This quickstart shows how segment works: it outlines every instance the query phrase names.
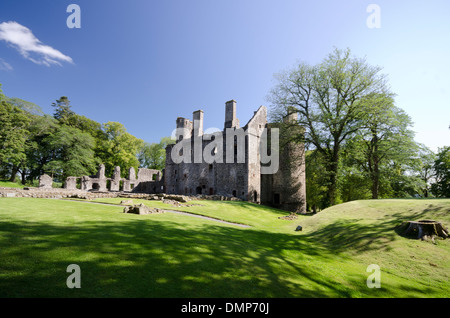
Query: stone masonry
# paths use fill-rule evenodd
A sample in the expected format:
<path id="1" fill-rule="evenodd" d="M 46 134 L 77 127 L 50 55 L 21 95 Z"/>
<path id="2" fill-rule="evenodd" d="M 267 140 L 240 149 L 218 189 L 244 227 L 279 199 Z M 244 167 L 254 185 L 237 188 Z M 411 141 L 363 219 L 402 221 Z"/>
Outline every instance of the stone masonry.
<path id="1" fill-rule="evenodd" d="M 39 179 L 39 188 L 44 189 L 51 189 L 53 185 L 53 178 L 46 174 L 42 175 L 41 175 Z"/>
<path id="2" fill-rule="evenodd" d="M 261 174 L 260 151 L 260 142 L 264 128 L 270 132 L 270 127 L 275 127 L 267 122 L 267 107 L 261 106 L 243 128 L 246 131 L 250 132 L 245 138 L 245 142 L 237 142 L 238 137 L 234 137 L 234 142 L 231 146 L 226 144 L 226 131 L 239 129 L 240 123 L 236 116 L 236 101 L 232 100 L 225 103 L 225 119 L 223 131 L 209 135 L 203 135 L 203 110 L 198 110 L 193 113 L 193 121 L 180 117 L 176 119 L 177 135 L 176 145 L 170 145 L 166 148 L 165 189 L 167 194 L 200 195 L 217 195 L 233 197 L 252 202 L 270 205 L 282 209 L 298 213 L 306 213 L 306 207 L 304 145 L 296 143 L 287 143 L 280 151 L 280 165 L 278 171 L 272 174 Z M 211 153 L 223 158 L 222 163 L 217 160 L 209 163 L 203 158 L 196 158 L 196 149 L 201 153 Z M 172 152 L 180 149 L 191 149 L 191 153 L 186 154 L 183 162 L 175 162 L 172 157 Z M 223 145 L 218 145 L 213 142 L 218 136 L 217 134 L 222 134 Z M 243 160 L 238 161 L 238 151 L 244 151 Z M 226 159 L 227 153 L 236 160 L 230 163 Z M 293 120 L 296 114 L 292 114 L 285 120 Z M 249 160 L 250 156 L 254 156 L 255 160 Z M 297 131 L 302 127 L 296 126 Z"/>
<path id="3" fill-rule="evenodd" d="M 162 193 L 164 184 L 161 171 L 152 169 L 143 168 L 139 168 L 137 178 L 134 167 L 129 168 L 128 178 L 121 178 L 121 170 L 119 166 L 115 167 L 112 178 L 105 177 L 105 167 L 102 163 L 99 167 L 98 173 L 94 176 L 68 177 L 63 187 L 68 190 L 78 190 L 78 180 L 80 180 L 80 184 L 79 188 L 83 191 L 114 192 L 152 193 Z"/>
<path id="4" fill-rule="evenodd" d="M 20 191 L 0 193 L 0 196 L 10 196 L 47 195 L 59 197 L 89 194 L 118 195 L 122 193 L 177 195 L 244 200 L 260 204 L 264 204 L 296 213 L 306 213 L 305 162 L 305 149 L 303 144 L 294 142 L 280 143 L 278 169 L 268 174 L 265 169 L 266 165 L 261 163 L 261 142 L 266 133 L 270 136 L 277 124 L 267 123 L 267 109 L 263 106 L 259 107 L 250 120 L 241 129 L 239 120 L 236 115 L 236 101 L 231 100 L 225 103 L 225 118 L 223 131 L 205 134 L 203 130 L 204 115 L 202 110 L 193 111 L 193 121 L 179 116 L 176 120 L 177 133 L 175 145 L 166 146 L 166 168 L 162 171 L 144 168 L 139 168 L 137 174 L 132 166 L 128 171 L 128 178 L 122 178 L 120 167 L 116 167 L 111 178 L 105 177 L 105 166 L 101 164 L 96 175 L 78 177 L 72 176 L 67 178 L 61 193 L 53 194 L 52 189 L 53 179 L 47 175 L 42 175 L 39 180 L 39 191 Z M 301 127 L 295 124 L 297 113 L 292 113 L 285 118 L 285 123 L 293 123 L 288 134 L 302 134 Z M 237 133 L 245 130 L 245 135 Z M 173 153 L 177 154 L 175 162 Z M 182 161 L 177 160 L 181 157 Z"/>

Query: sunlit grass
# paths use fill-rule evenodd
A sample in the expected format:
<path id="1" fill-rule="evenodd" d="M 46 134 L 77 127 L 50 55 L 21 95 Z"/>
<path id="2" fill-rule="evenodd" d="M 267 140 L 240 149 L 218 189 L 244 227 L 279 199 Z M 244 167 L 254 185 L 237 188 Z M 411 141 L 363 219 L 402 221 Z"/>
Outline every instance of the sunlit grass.
<path id="1" fill-rule="evenodd" d="M 12 182 L 4 180 L 0 180 L 0 188 L 4 187 L 7 188 L 23 188 L 24 186 L 18 183 L 14 182 Z"/>
<path id="2" fill-rule="evenodd" d="M 448 240 L 438 240 L 436 244 L 399 237 L 395 232 L 395 225 L 406 219 L 436 219 L 450 226 L 450 200 L 374 200 L 350 202 L 327 209 L 313 216 L 301 216 L 295 221 L 279 220 L 286 212 L 246 202 L 232 201 L 190 201 L 191 207 L 173 207 L 158 201 L 136 200 L 132 202 L 167 209 L 176 209 L 252 226 L 247 228 L 170 212 L 147 215 L 124 214 L 120 198 L 95 200 L 118 206 L 61 200 L 21 198 L 0 198 L 0 297 L 449 297 L 449 269 L 450 249 Z M 366 269 L 369 264 L 378 264 L 382 270 L 381 289 L 369 289 L 366 284 L 367 275 Z M 65 285 L 68 274 L 66 269 L 69 264 L 78 264 L 81 269 L 81 289 L 70 289 Z M 303 225 L 303 231 L 295 232 L 295 226 Z"/>

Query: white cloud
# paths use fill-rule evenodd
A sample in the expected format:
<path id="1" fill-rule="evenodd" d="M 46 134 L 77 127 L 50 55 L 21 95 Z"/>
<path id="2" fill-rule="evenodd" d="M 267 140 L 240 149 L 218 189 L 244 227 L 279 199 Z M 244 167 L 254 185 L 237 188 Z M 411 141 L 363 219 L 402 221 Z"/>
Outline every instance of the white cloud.
<path id="1" fill-rule="evenodd" d="M 0 59 L 0 70 L 9 71 L 13 70 L 13 67 L 8 63 L 1 58 Z"/>
<path id="2" fill-rule="evenodd" d="M 34 36 L 30 29 L 14 21 L 0 23 L 0 39 L 11 45 L 20 52 L 23 57 L 37 64 L 42 64 L 50 67 L 53 64 L 61 65 L 60 61 L 73 63 L 72 58 L 49 46 L 44 44 Z"/>

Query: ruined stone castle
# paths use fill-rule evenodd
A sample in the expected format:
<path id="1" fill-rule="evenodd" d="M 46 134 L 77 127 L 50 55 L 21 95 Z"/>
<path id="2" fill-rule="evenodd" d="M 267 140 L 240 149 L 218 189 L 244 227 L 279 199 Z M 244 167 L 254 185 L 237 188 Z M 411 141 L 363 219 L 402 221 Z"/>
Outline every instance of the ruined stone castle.
<path id="1" fill-rule="evenodd" d="M 135 170 L 133 167 L 129 168 L 128 173 L 128 178 L 121 178 L 121 171 L 119 166 L 115 167 L 112 178 L 107 178 L 105 175 L 105 166 L 101 164 L 96 175 L 92 176 L 72 177 L 68 177 L 65 182 L 64 188 L 68 190 L 75 190 L 79 188 L 84 191 L 92 191 L 105 192 L 109 191 L 114 192 L 125 192 L 148 193 L 162 193 L 164 188 L 164 183 L 161 171 L 152 169 L 142 168 L 138 169 L 137 178 Z M 48 176 L 45 175 L 40 177 L 40 188 L 52 188 L 52 179 Z"/>
<path id="2" fill-rule="evenodd" d="M 129 169 L 127 178 L 122 178 L 120 167 L 116 167 L 111 178 L 105 177 L 105 165 L 100 165 L 97 175 L 77 177 L 68 177 L 64 185 L 65 190 L 70 191 L 78 190 L 88 192 L 103 193 L 107 192 L 116 193 L 122 192 L 135 193 L 189 195 L 211 195 L 230 198 L 234 198 L 271 206 L 296 213 L 306 213 L 305 164 L 304 144 L 292 142 L 278 142 L 278 138 L 272 139 L 278 133 L 279 125 L 267 123 L 267 109 L 262 105 L 242 128 L 236 114 L 236 101 L 232 100 L 225 103 L 225 119 L 223 131 L 205 134 L 203 130 L 203 110 L 193 112 L 193 121 L 179 116 L 176 120 L 176 143 L 166 147 L 166 166 L 164 171 L 142 168 L 138 168 L 137 177 L 134 168 Z M 285 123 L 291 123 L 287 134 L 295 135 L 301 133 L 301 127 L 296 124 L 296 112 L 285 117 Z M 40 179 L 40 189 L 52 189 L 53 180 L 49 175 L 43 175 Z"/>
<path id="3" fill-rule="evenodd" d="M 203 123 L 204 115 L 202 110 L 193 111 L 193 121 L 180 117 L 176 119 L 176 145 L 169 145 L 166 149 L 166 165 L 164 175 L 164 189 L 167 194 L 175 194 L 194 195 L 199 194 L 233 196 L 247 201 L 269 205 L 285 210 L 300 213 L 306 212 L 305 166 L 304 157 L 304 145 L 292 142 L 286 143 L 280 143 L 279 156 L 279 166 L 274 173 L 263 173 L 266 163 L 262 160 L 261 143 L 264 133 L 270 135 L 271 130 L 276 126 L 267 122 L 267 107 L 261 106 L 242 129 L 236 114 L 236 101 L 232 100 L 225 103 L 225 119 L 223 131 L 205 135 L 203 131 Z M 286 121 L 295 121 L 295 113 L 285 118 Z M 174 153 L 179 158 L 183 158 L 182 162 L 174 162 Z M 209 155 L 215 160 L 206 160 Z M 239 136 L 238 131 L 245 132 Z M 241 136 L 243 141 L 238 142 Z M 270 139 L 266 138 L 264 142 Z"/>

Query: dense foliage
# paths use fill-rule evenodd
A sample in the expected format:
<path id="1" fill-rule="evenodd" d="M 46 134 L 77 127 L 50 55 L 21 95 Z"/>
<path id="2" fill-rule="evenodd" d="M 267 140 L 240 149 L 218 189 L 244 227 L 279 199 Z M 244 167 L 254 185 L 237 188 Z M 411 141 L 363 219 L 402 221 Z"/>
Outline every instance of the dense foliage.
<path id="1" fill-rule="evenodd" d="M 116 122 L 109 122 L 102 124 L 78 114 L 73 110 L 69 99 L 64 95 L 52 104 L 54 111 L 53 115 L 44 114 L 38 105 L 16 98 L 10 98 L 4 95 L 0 89 L 0 179 L 7 179 L 14 182 L 19 175 L 23 184 L 35 185 L 40 175 L 46 173 L 52 176 L 56 182 L 62 183 L 69 176 L 95 175 L 100 163 L 105 165 L 107 174 L 112 174 L 114 166 L 120 166 L 122 172 L 126 174 L 129 168 L 147 167 L 147 162 L 140 162 L 143 152 L 148 157 L 157 157 L 162 155 L 160 150 L 128 133 L 123 124 Z M 163 169 L 165 161 L 160 159 L 155 169 Z M 164 137 L 162 142 L 154 145 L 164 146 L 168 141 Z"/>
<path id="2" fill-rule="evenodd" d="M 448 147 L 441 149 L 437 156 L 430 150 L 415 141 L 411 118 L 394 103 L 394 93 L 390 91 L 385 74 L 381 74 L 381 68 L 369 65 L 365 60 L 352 56 L 350 50 L 343 51 L 336 49 L 317 65 L 301 63 L 288 70 L 276 75 L 277 83 L 270 93 L 269 98 L 271 105 L 271 120 L 285 126 L 294 125 L 301 125 L 304 129 L 300 135 L 288 135 L 290 141 L 304 142 L 307 148 L 306 161 L 306 176 L 308 208 L 313 211 L 342 202 L 360 199 L 379 198 L 427 197 L 431 195 L 448 198 L 449 167 L 448 162 L 449 152 Z M 295 113 L 299 116 L 296 122 L 285 122 L 284 118 Z"/>

